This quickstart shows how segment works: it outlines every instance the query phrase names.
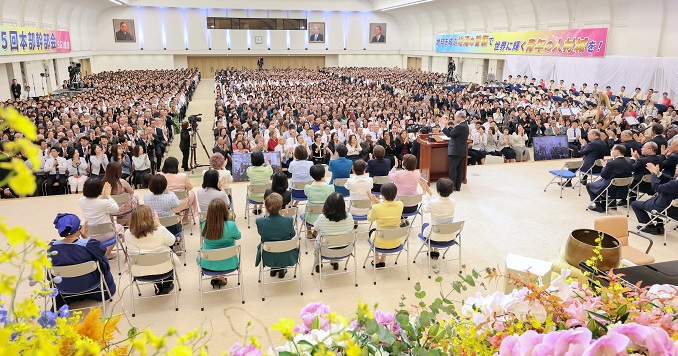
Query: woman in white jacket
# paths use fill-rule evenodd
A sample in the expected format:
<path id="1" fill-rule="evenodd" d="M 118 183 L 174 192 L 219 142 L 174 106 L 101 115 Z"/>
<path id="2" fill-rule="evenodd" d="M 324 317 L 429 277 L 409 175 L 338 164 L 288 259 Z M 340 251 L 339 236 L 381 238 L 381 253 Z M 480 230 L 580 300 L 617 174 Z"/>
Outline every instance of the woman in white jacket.
<path id="1" fill-rule="evenodd" d="M 145 152 L 143 147 L 139 145 L 134 147 L 132 160 L 134 176 L 133 184 L 136 189 L 140 187 L 145 189 L 146 187 L 143 182 L 142 176 L 146 174 L 151 172 L 151 165 L 150 160 Z"/>
<path id="2" fill-rule="evenodd" d="M 472 136 L 472 148 L 468 150 L 468 153 L 471 158 L 470 164 L 478 164 L 482 165 L 485 161 L 485 157 L 487 156 L 486 147 L 488 139 L 483 126 L 480 126 L 476 132 Z"/>
<path id="3" fill-rule="evenodd" d="M 511 148 L 515 151 L 516 155 L 516 161 L 520 162 L 530 161 L 530 154 L 526 146 L 526 142 L 528 141 L 528 137 L 524 129 L 523 125 L 518 125 L 517 130 L 511 137 Z"/>
<path id="4" fill-rule="evenodd" d="M 68 181 L 72 194 L 77 194 L 83 190 L 84 184 L 88 177 L 89 169 L 89 165 L 84 159 L 80 159 L 79 155 L 79 151 L 71 148 L 68 150 L 74 150 L 71 154 L 72 158 L 67 161 Z"/>

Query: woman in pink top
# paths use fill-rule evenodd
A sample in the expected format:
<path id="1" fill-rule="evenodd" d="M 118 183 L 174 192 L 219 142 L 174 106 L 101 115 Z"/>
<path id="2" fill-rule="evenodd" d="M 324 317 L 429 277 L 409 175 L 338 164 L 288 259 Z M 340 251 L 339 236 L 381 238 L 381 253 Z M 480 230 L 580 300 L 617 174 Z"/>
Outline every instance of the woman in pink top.
<path id="1" fill-rule="evenodd" d="M 162 168 L 162 174 L 167 180 L 167 192 L 188 191 L 188 198 L 181 201 L 181 205 L 173 210 L 176 213 L 186 210 L 190 205 L 193 212 L 195 215 L 199 210 L 197 200 L 195 194 L 192 190 L 193 186 L 189 179 L 188 175 L 185 173 L 179 173 L 179 163 L 177 158 L 173 157 L 168 157 L 165 161 Z M 189 217 L 187 212 L 183 219 L 188 219 Z"/>
<path id="2" fill-rule="evenodd" d="M 397 188 L 398 196 L 419 195 L 418 188 L 420 184 L 425 192 L 427 187 L 425 182 L 421 180 L 421 176 L 420 172 L 416 171 L 417 160 L 415 156 L 407 153 L 403 158 L 402 166 L 404 170 L 397 171 L 395 167 L 390 171 L 388 176 L 390 180 L 394 182 Z M 416 212 L 417 208 L 417 204 L 412 206 L 405 206 L 403 210 L 403 214 Z M 404 226 L 407 224 L 407 219 L 402 219 L 401 225 Z"/>

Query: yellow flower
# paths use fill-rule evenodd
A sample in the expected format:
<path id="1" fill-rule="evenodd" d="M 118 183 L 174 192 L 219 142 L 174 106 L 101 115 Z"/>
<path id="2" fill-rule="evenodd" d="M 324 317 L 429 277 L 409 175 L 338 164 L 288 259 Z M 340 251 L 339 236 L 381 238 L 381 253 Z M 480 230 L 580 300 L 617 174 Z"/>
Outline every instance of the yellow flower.
<path id="1" fill-rule="evenodd" d="M 336 353 L 332 351 L 327 349 L 324 345 L 325 344 L 320 344 L 318 350 L 316 350 L 313 354 L 313 356 L 334 356 L 337 354 Z"/>
<path id="2" fill-rule="evenodd" d="M 284 338 L 290 340 L 293 338 L 293 330 L 295 326 L 294 319 L 290 318 L 281 318 L 278 322 L 273 325 L 271 329 L 280 331 Z"/>
<path id="3" fill-rule="evenodd" d="M 9 275 L 1 274 L 0 277 L 0 294 L 12 294 L 16 285 L 17 277 L 13 275 Z"/>
<path id="4" fill-rule="evenodd" d="M 368 318 L 372 320 L 373 316 L 369 309 L 369 307 L 364 302 L 360 301 L 359 300 L 358 318 L 363 317 L 363 316 Z"/>
<path id="5" fill-rule="evenodd" d="M 261 345 L 259 344 L 258 340 L 255 336 L 251 336 L 250 339 L 250 341 L 255 348 L 260 349 L 261 349 Z"/>
<path id="6" fill-rule="evenodd" d="M 11 246 L 16 247 L 16 246 L 29 240 L 30 234 L 22 227 L 18 226 L 10 229 L 5 232 L 5 234 Z"/>
<path id="7" fill-rule="evenodd" d="M 10 179 L 8 184 L 10 188 L 17 194 L 23 196 L 29 195 L 34 193 L 37 187 L 36 185 L 35 178 L 32 171 L 25 165 L 21 159 L 15 158 L 12 161 L 12 166 L 14 171 L 14 175 Z"/>
<path id="8" fill-rule="evenodd" d="M 35 300 L 26 298 L 24 301 L 17 303 L 16 307 L 14 311 L 17 318 L 27 318 L 25 319 L 35 318 L 39 317 L 39 308 L 35 301 Z"/>
<path id="9" fill-rule="evenodd" d="M 13 108 L 0 108 L 0 116 L 4 118 L 11 128 L 21 133 L 25 136 L 30 140 L 35 140 L 37 136 L 37 129 L 35 125 L 25 116 L 21 115 L 18 111 Z"/>
<path id="10" fill-rule="evenodd" d="M 147 354 L 147 350 L 146 345 L 145 338 L 139 337 L 135 337 L 132 341 L 131 346 L 134 351 L 137 351 L 133 354 L 138 354 L 142 356 L 146 356 Z"/>
<path id="11" fill-rule="evenodd" d="M 333 312 L 329 312 L 331 313 L 328 313 L 328 318 L 330 323 L 337 324 L 348 325 L 348 319 L 337 314 Z"/>
<path id="12" fill-rule="evenodd" d="M 178 356 L 192 356 L 192 350 L 187 346 L 179 345 L 181 346 L 175 346 L 169 353 L 169 355 Z"/>
<path id="13" fill-rule="evenodd" d="M 345 349 L 345 352 L 346 356 L 360 356 L 362 351 L 360 347 L 354 344 L 353 340 L 349 340 Z"/>

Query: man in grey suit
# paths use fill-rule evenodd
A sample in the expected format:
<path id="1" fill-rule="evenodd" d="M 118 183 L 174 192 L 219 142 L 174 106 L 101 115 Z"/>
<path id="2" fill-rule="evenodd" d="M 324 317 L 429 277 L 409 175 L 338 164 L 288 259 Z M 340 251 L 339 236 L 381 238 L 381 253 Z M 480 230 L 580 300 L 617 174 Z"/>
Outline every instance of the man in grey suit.
<path id="1" fill-rule="evenodd" d="M 311 35 L 309 41 L 312 42 L 324 42 L 324 37 L 322 33 L 320 33 L 321 28 L 320 27 L 319 25 L 314 25 L 313 28 L 314 33 Z"/>
<path id="2" fill-rule="evenodd" d="M 377 25 L 375 28 L 375 36 L 373 36 L 371 42 L 381 43 L 385 43 L 386 42 L 385 35 L 382 35 L 382 30 L 381 26 Z"/>
<path id="3" fill-rule="evenodd" d="M 454 182 L 456 191 L 460 191 L 462 182 L 464 158 L 468 155 L 467 145 L 469 134 L 469 128 L 466 122 L 466 111 L 458 111 L 455 115 L 455 127 L 449 132 L 450 140 L 448 146 L 449 178 Z"/>

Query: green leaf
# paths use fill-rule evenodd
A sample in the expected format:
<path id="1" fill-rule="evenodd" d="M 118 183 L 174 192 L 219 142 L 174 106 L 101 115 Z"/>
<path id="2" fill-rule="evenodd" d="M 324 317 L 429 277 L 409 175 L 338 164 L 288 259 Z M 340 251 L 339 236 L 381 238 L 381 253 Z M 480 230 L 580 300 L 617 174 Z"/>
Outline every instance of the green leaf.
<path id="1" fill-rule="evenodd" d="M 131 338 L 138 334 L 138 329 L 136 327 L 132 327 L 128 330 L 127 334 L 128 338 Z"/>
<path id="2" fill-rule="evenodd" d="M 421 286 L 419 282 L 417 282 L 414 286 L 415 291 L 419 292 L 420 290 L 421 292 Z"/>
<path id="3" fill-rule="evenodd" d="M 435 282 L 440 283 L 441 283 L 443 279 L 441 276 L 437 276 L 439 277 L 436 277 Z"/>
<path id="4" fill-rule="evenodd" d="M 600 314 L 596 313 L 592 311 L 587 311 L 589 314 L 594 316 L 600 319 L 610 322 L 611 320 L 610 318 Z"/>
<path id="5" fill-rule="evenodd" d="M 372 335 L 378 332 L 378 330 L 379 324 L 373 319 L 368 319 L 365 324 L 365 331 L 368 335 Z"/>
<path id="6" fill-rule="evenodd" d="M 589 320 L 587 323 L 587 327 L 595 336 L 598 327 L 595 321 L 596 320 L 590 319 Z"/>
<path id="7" fill-rule="evenodd" d="M 297 343 L 297 344 L 302 345 L 302 344 L 307 345 L 313 347 L 314 347 L 314 345 L 308 341 L 306 340 L 299 340 Z"/>
<path id="8" fill-rule="evenodd" d="M 478 277 L 479 279 L 480 275 L 474 268 L 472 271 L 472 276 L 477 279 Z"/>
<path id="9" fill-rule="evenodd" d="M 628 318 L 629 317 L 629 313 L 625 313 L 624 316 L 623 314 L 619 320 L 621 324 L 624 324 Z"/>
<path id="10" fill-rule="evenodd" d="M 468 275 L 467 275 L 465 279 L 464 279 L 469 285 L 473 287 L 475 286 L 475 282 L 472 276 Z"/>
<path id="11" fill-rule="evenodd" d="M 424 301 L 420 301 L 419 304 L 420 307 L 426 307 L 426 303 Z"/>
<path id="12" fill-rule="evenodd" d="M 311 329 L 319 329 L 320 327 L 320 325 L 319 316 L 316 315 L 312 322 Z"/>
<path id="13" fill-rule="evenodd" d="M 459 281 L 455 281 L 452 283 L 452 287 L 457 293 L 461 293 L 461 288 L 462 286 L 460 282 Z"/>
<path id="14" fill-rule="evenodd" d="M 293 356 L 295 355 L 291 352 L 283 351 L 282 352 L 278 352 L 278 355 L 281 356 Z"/>
<path id="15" fill-rule="evenodd" d="M 618 307 L 617 315 L 623 315 L 627 313 L 627 305 L 623 304 L 625 305 L 620 305 L 619 309 Z"/>

